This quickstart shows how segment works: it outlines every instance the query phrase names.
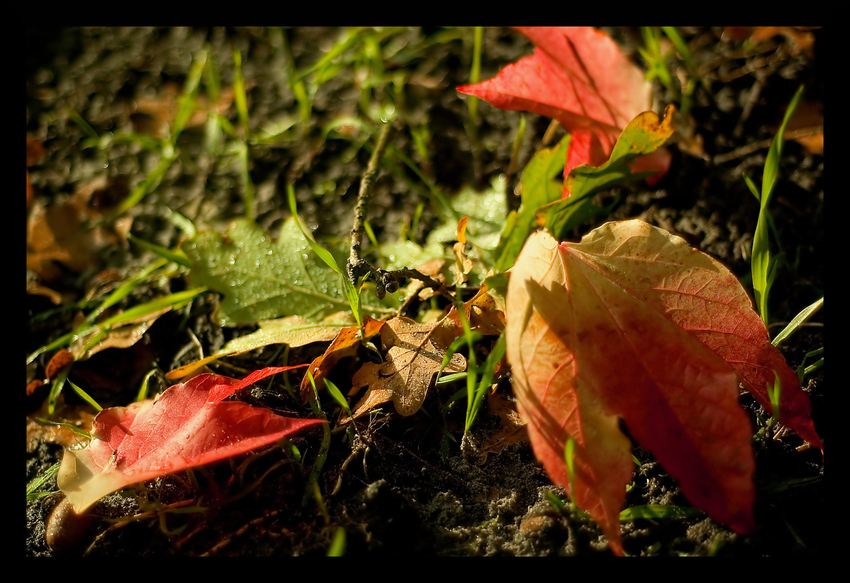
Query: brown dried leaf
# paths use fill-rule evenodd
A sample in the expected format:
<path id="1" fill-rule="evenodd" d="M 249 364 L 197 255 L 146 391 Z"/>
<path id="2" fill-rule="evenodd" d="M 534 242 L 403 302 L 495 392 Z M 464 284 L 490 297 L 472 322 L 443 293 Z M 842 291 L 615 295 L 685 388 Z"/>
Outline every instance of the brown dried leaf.
<path id="1" fill-rule="evenodd" d="M 52 356 L 45 369 L 45 374 L 47 379 L 55 379 L 63 368 L 75 360 L 73 353 L 65 349 L 60 349 Z"/>
<path id="2" fill-rule="evenodd" d="M 159 95 L 152 97 L 141 97 L 135 100 L 135 110 L 131 116 L 136 130 L 157 137 L 162 137 L 167 134 L 168 127 L 175 119 L 181 107 L 179 100 L 181 90 L 179 86 L 172 83 L 164 85 Z M 222 88 L 218 101 L 213 103 L 206 95 L 200 95 L 196 97 L 194 109 L 186 124 L 187 128 L 199 127 L 205 123 L 210 113 L 216 113 L 220 115 L 226 115 L 234 100 L 235 94 L 231 87 Z"/>
<path id="3" fill-rule="evenodd" d="M 463 332 L 459 324 L 456 312 L 454 308 L 448 315 L 439 321 L 421 324 L 403 316 L 390 319 L 381 331 L 383 348 L 388 351 L 383 364 L 367 363 L 352 378 L 352 394 L 367 385 L 368 389 L 353 410 L 353 419 L 380 405 L 392 401 L 399 414 L 406 416 L 414 414 L 421 406 L 428 391 L 434 383 L 447 349 L 451 342 Z M 455 353 L 444 370 L 447 374 L 466 371 L 466 360 L 462 355 Z"/>
<path id="4" fill-rule="evenodd" d="M 48 402 L 46 398 L 39 410 L 27 416 L 27 423 L 26 436 L 28 453 L 33 452 L 38 446 L 39 442 L 46 442 L 60 445 L 66 448 L 77 446 L 82 440 L 80 436 L 65 425 L 54 425 L 41 422 L 38 418 L 47 419 L 59 423 L 65 423 L 73 425 L 86 432 L 90 432 L 94 416 L 91 412 L 91 408 L 88 404 L 76 405 L 66 405 L 61 395 L 55 411 L 52 415 L 48 413 Z"/>
<path id="5" fill-rule="evenodd" d="M 784 139 L 792 139 L 798 142 L 812 154 L 823 154 L 823 102 L 803 101 L 787 124 Z"/>
<path id="6" fill-rule="evenodd" d="M 87 350 L 84 349 L 89 337 L 78 338 L 71 346 L 71 351 L 78 360 L 86 359 L 107 348 L 129 348 L 141 339 L 147 331 L 160 316 L 171 310 L 173 306 L 168 306 L 160 310 L 114 326 L 101 341 Z"/>
<path id="7" fill-rule="evenodd" d="M 499 431 L 493 435 L 479 448 L 478 453 L 482 455 L 482 463 L 488 454 L 498 454 L 503 448 L 518 442 L 528 441 L 527 423 L 522 418 L 517 410 L 515 402 L 507 400 L 502 393 L 494 391 L 488 394 L 488 408 L 491 414 L 500 418 L 501 426 Z"/>
<path id="8" fill-rule="evenodd" d="M 27 227 L 27 267 L 33 271 L 45 282 L 60 278 L 62 273 L 53 262 L 61 263 L 73 271 L 79 273 L 98 264 L 97 252 L 105 246 L 115 241 L 114 235 L 104 227 L 99 226 L 89 229 L 85 228 L 86 221 L 97 217 L 99 213 L 89 204 L 93 191 L 107 187 L 105 181 L 97 180 L 82 187 L 66 202 L 45 206 L 34 202 L 28 212 Z"/>

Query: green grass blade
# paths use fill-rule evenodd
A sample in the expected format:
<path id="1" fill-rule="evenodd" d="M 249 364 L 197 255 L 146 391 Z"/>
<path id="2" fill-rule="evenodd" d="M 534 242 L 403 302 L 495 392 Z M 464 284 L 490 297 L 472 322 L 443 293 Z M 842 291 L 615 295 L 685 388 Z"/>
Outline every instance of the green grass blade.
<path id="1" fill-rule="evenodd" d="M 499 338 L 486 360 L 483 368 L 482 375 L 472 401 L 468 404 L 466 420 L 465 431 L 469 431 L 480 409 L 483 400 L 493 382 L 493 378 L 496 367 L 505 354 L 506 344 L 505 334 L 502 334 Z"/>
<path id="2" fill-rule="evenodd" d="M 344 275 L 331 253 L 317 243 L 312 234 L 306 227 L 297 212 L 297 208 L 294 190 L 292 184 L 287 184 L 287 193 L 289 206 L 291 214 L 298 219 L 297 223 L 299 227 L 312 249 L 316 254 L 327 266 L 340 275 Z"/>
<path id="3" fill-rule="evenodd" d="M 327 557 L 336 557 L 343 556 L 345 552 L 346 542 L 346 533 L 344 528 L 340 526 L 336 529 L 330 546 L 327 553 Z"/>
<path id="4" fill-rule="evenodd" d="M 184 252 L 180 249 L 174 250 L 146 241 L 128 233 L 127 237 L 130 241 L 143 248 L 169 261 L 172 261 L 187 268 L 190 267 L 190 263 Z"/>
<path id="5" fill-rule="evenodd" d="M 199 287 L 167 295 L 145 303 L 137 305 L 103 321 L 96 327 L 105 328 L 147 316 L 164 308 L 169 307 L 176 309 L 186 304 L 200 294 L 207 290 L 205 287 Z"/>
<path id="6" fill-rule="evenodd" d="M 469 84 L 477 84 L 480 78 L 481 60 L 481 52 L 483 33 L 483 27 L 474 27 L 473 50 L 473 56 Z M 480 122 L 478 113 L 479 99 L 474 96 L 469 96 L 468 103 L 468 109 L 472 122 L 477 126 Z"/>
<path id="7" fill-rule="evenodd" d="M 89 395 L 81 388 L 71 381 L 67 380 L 68 383 L 75 392 L 84 400 L 97 410 L 98 412 L 104 409 Z"/>
<path id="8" fill-rule="evenodd" d="M 329 393 L 334 399 L 343 409 L 348 417 L 351 418 L 352 414 L 349 404 L 338 387 L 329 379 L 325 377 L 324 383 Z"/>
<path id="9" fill-rule="evenodd" d="M 51 416 L 55 412 L 55 408 L 60 394 L 64 387 L 66 380 L 71 368 L 71 363 L 62 368 L 54 380 L 48 395 L 48 412 Z"/>
<path id="10" fill-rule="evenodd" d="M 50 494 L 46 492 L 38 492 L 38 490 L 48 482 L 51 478 L 57 474 L 62 462 L 57 462 L 40 474 L 27 484 L 26 491 L 27 500 L 32 500 L 40 498 Z M 70 426 L 74 429 L 78 429 L 75 426 Z M 49 423 L 51 423 L 45 420 L 40 420 Z"/>
<path id="11" fill-rule="evenodd" d="M 250 162 L 247 142 L 240 140 L 236 142 L 236 149 L 237 157 L 243 189 L 243 198 L 245 209 L 244 216 L 251 220 L 255 220 L 254 187 L 250 172 Z"/>
<path id="12" fill-rule="evenodd" d="M 184 233 L 187 238 L 191 239 L 195 237 L 197 230 L 193 222 L 188 218 L 182 214 L 167 207 L 164 207 L 163 213 L 165 218 Z"/>
<path id="13" fill-rule="evenodd" d="M 575 483 L 575 469 L 574 465 L 575 447 L 575 441 L 572 437 L 568 437 L 565 443 L 564 456 L 567 471 L 568 479 L 571 489 L 571 494 L 574 495 L 572 488 Z"/>
<path id="14" fill-rule="evenodd" d="M 155 190 L 158 186 L 173 162 L 177 159 L 178 153 L 176 149 L 170 145 L 166 145 L 163 149 L 162 156 L 153 171 L 141 181 L 133 190 L 129 196 L 120 203 L 111 215 L 112 219 L 116 218 L 135 206 L 149 194 Z"/>
<path id="15" fill-rule="evenodd" d="M 242 137 L 247 139 L 249 132 L 249 121 L 246 92 L 242 69 L 242 58 L 240 49 L 233 49 L 234 78 L 233 84 L 234 94 L 234 99 L 236 103 L 239 121 L 242 132 Z"/>
<path id="16" fill-rule="evenodd" d="M 96 328 L 94 322 L 103 312 L 123 299 L 155 270 L 169 263 L 164 259 L 159 259 L 143 269 L 111 293 L 101 304 L 96 307 L 74 331 L 68 333 L 41 347 L 29 355 L 27 359 L 27 364 L 31 363 L 38 355 L 66 346 L 77 338 L 90 333 Z"/>
<path id="17" fill-rule="evenodd" d="M 770 197 L 772 193 L 778 171 L 784 139 L 785 129 L 802 96 L 804 86 L 800 86 L 787 109 L 781 126 L 771 145 L 765 164 L 760 200 L 760 210 L 753 242 L 751 267 L 754 292 L 757 306 L 764 323 L 768 324 L 768 297 L 776 266 L 775 259 L 771 257 L 768 235 L 770 216 L 767 209 Z M 747 182 L 748 187 L 752 190 L 751 183 Z"/>
<path id="18" fill-rule="evenodd" d="M 156 368 L 152 368 L 145 376 L 140 384 L 139 390 L 134 400 L 136 402 L 144 400 L 148 398 L 150 382 L 150 379 L 154 376 L 156 372 Z"/>
<path id="19" fill-rule="evenodd" d="M 777 346 L 785 340 L 792 334 L 807 320 L 822 307 L 823 303 L 823 297 L 822 297 L 798 313 L 780 333 L 776 336 L 772 342 L 773 346 Z"/>
<path id="20" fill-rule="evenodd" d="M 784 116 L 783 121 L 771 146 L 765 162 L 764 174 L 764 178 L 762 186 L 762 208 L 766 208 L 768 203 L 769 197 L 772 192 L 778 172 L 782 149 L 784 144 L 784 135 L 786 127 L 798 105 L 801 99 L 804 90 L 804 86 L 800 86 L 789 105 Z"/>
<path id="21" fill-rule="evenodd" d="M 288 201 L 291 213 L 295 217 L 298 225 L 311 248 L 322 261 L 335 272 L 342 277 L 343 291 L 355 318 L 361 328 L 363 327 L 363 319 L 362 306 L 360 296 L 360 286 L 355 287 L 339 266 L 331 253 L 317 243 L 298 214 L 293 186 L 288 183 L 287 188 Z"/>
<path id="22" fill-rule="evenodd" d="M 206 65 L 208 54 L 206 50 L 202 50 L 193 61 L 185 82 L 179 99 L 180 107 L 172 125 L 169 140 L 172 147 L 176 146 L 177 141 L 189 120 L 195 108 L 195 99 L 202 75 Z"/>

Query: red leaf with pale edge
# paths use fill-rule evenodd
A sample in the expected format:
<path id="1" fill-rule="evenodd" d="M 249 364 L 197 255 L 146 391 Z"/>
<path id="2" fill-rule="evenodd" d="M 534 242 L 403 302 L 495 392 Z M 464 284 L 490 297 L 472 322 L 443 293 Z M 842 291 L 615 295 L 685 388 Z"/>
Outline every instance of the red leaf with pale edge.
<path id="1" fill-rule="evenodd" d="M 565 172 L 583 164 L 598 166 L 606 162 L 621 131 L 638 114 L 651 109 L 651 85 L 645 80 L 643 72 L 623 55 L 614 41 L 603 32 L 590 27 L 514 27 L 536 45 L 533 54 L 505 67 L 494 78 L 480 83 L 458 87 L 458 91 L 478 97 L 501 109 L 529 111 L 556 119 L 572 135 Z M 669 168 L 671 156 L 665 149 L 636 161 L 635 172 L 658 170 L 651 182 L 658 181 Z"/>
<path id="2" fill-rule="evenodd" d="M 716 260 L 688 246 L 684 240 L 638 220 L 608 223 L 586 235 L 580 243 L 559 243 L 543 231 L 531 236 L 512 270 L 506 300 L 507 352 L 520 411 L 527 422 L 533 449 L 554 482 L 566 488 L 572 499 L 598 522 L 615 553 L 622 554 L 618 517 L 633 470 L 629 441 L 617 426 L 621 417 L 632 436 L 653 455 L 678 482 L 691 503 L 742 534 L 754 529 L 752 514 L 754 459 L 750 443 L 753 428 L 738 401 L 738 379 L 770 410 L 765 384 L 775 368 L 782 380 L 780 419 L 813 445 L 822 446 L 811 421 L 809 401 L 780 352 L 771 345 L 765 327 L 736 278 Z M 570 485 L 563 455 L 568 436 L 576 440 L 574 483 Z"/>
<path id="3" fill-rule="evenodd" d="M 314 419 L 283 418 L 267 409 L 253 407 L 243 402 L 222 400 L 241 389 L 270 375 L 297 367 L 270 367 L 255 372 L 241 381 L 228 377 L 212 374 L 201 374 L 184 383 L 171 386 L 157 398 L 134 403 L 126 407 L 115 407 L 103 410 L 95 418 L 92 429 L 93 439 L 87 447 L 77 451 L 66 450 L 56 482 L 79 514 L 103 496 L 129 485 L 171 473 L 221 460 L 271 444 L 296 431 L 325 421 Z"/>

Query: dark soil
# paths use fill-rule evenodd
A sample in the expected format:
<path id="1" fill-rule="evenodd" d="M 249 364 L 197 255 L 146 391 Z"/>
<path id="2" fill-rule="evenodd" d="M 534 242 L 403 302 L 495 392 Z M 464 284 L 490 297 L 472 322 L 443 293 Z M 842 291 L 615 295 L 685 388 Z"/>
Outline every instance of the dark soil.
<path id="1" fill-rule="evenodd" d="M 358 426 L 359 433 L 335 431 L 320 482 L 326 514 L 303 491 L 320 439 L 320 430 L 300 433 L 292 440 L 304 457 L 299 465 L 283 447 L 209 466 L 189 480 L 185 473 L 106 497 L 93 508 L 91 521 L 65 537 L 66 548 L 51 549 L 45 541 L 45 524 L 62 493 L 27 502 L 27 556 L 130 557 L 160 555 L 325 555 L 338 528 L 344 528 L 347 554 L 512 555 L 611 555 L 598 528 L 579 514 L 557 510 L 549 498 L 564 494 L 547 479 L 526 441 L 484 456 L 475 451 L 500 429 L 500 419 L 485 407 L 471 435 L 472 444 L 461 449 L 464 407 L 455 407 L 444 420 L 439 409 L 449 395 L 433 391 L 417 415 L 377 417 Z M 251 125 L 255 128 L 298 109 L 286 78 L 291 67 L 299 71 L 316 62 L 341 34 L 339 29 L 295 28 L 277 35 L 265 29 L 28 29 L 27 34 L 27 135 L 42 143 L 46 154 L 29 170 L 37 204 L 58 204 L 100 179 L 91 204 L 105 211 L 125 197 L 152 168 L 157 158 L 135 145 L 115 141 L 107 149 L 84 148 L 86 134 L 68 113 L 77 112 L 100 136 L 144 129 L 156 121 L 136 108 L 140 99 L 161 95 L 166 84 L 182 85 L 194 55 L 207 42 L 225 87 L 233 82 L 232 51 L 241 49 Z M 759 183 L 768 147 L 744 148 L 773 138 L 796 88 L 805 84 L 807 102 L 824 103 L 823 29 L 810 31 L 816 41 L 808 51 L 779 34 L 750 54 L 718 29 L 684 29 L 683 33 L 707 82 L 697 87 L 690 113 L 704 153 L 687 153 L 683 142 L 671 146 L 674 160 L 668 175 L 652 189 L 641 183 L 625 189 L 611 219 L 639 217 L 687 238 L 692 244 L 722 261 L 747 284 L 758 203 L 744 185 L 744 173 Z M 630 555 L 808 556 L 822 553 L 826 544 L 823 468 L 819 450 L 797 451 L 801 440 L 792 434 L 755 442 L 758 531 L 743 537 L 703 516 L 622 524 L 624 547 Z M 427 123 L 431 134 L 431 178 L 449 194 L 468 184 L 482 185 L 507 169 L 520 114 L 481 104 L 477 146 L 469 140 L 467 103 L 453 88 L 468 82 L 473 38 L 469 29 L 454 40 L 429 44 L 408 58 L 401 50 L 384 71 L 408 74 L 398 118 L 413 127 Z M 350 65 L 315 94 L 311 124 L 303 139 L 277 147 L 251 147 L 259 224 L 272 234 L 288 214 L 285 184 L 295 183 L 300 211 L 322 239 L 346 236 L 368 150 L 349 155 L 350 140 L 320 139 L 323 126 L 338 116 L 357 114 L 361 93 Z M 823 157 L 790 140 L 785 145 L 771 210 L 786 256 L 771 295 L 772 334 L 824 293 Z M 209 293 L 186 309 L 162 316 L 133 348 L 108 350 L 73 366 L 70 378 L 105 406 L 128 404 L 151 366 L 164 372 L 197 359 L 194 335 L 207 355 L 253 328 L 222 329 L 210 321 L 218 296 Z M 165 205 L 203 226 L 221 227 L 243 212 L 238 169 L 211 162 L 203 153 L 203 130 L 185 131 L 178 144 L 181 154 L 156 189 L 132 210 L 132 235 L 165 246 L 176 246 L 181 234 L 163 215 Z M 96 262 L 78 271 L 61 264 L 47 286 L 62 295 L 66 306 L 100 287 L 110 274 L 119 282 L 153 258 L 120 238 L 99 251 Z M 392 241 L 428 192 L 415 177 L 381 172 L 376 183 L 369 217 L 381 241 Z M 641 463 L 625 504 L 687 504 L 677 485 L 645 450 L 634 449 Z M 58 309 L 46 296 L 27 293 L 27 354 L 71 329 L 75 309 Z M 484 33 L 482 80 L 532 50 L 529 41 L 508 29 L 487 28 Z M 62 446 L 28 435 L 27 483 L 61 458 Z M 823 346 L 823 327 L 816 324 L 796 333 L 782 348 L 790 367 L 799 367 L 806 353 Z M 822 367 L 804 381 L 819 434 L 826 438 L 824 377 Z M 281 393 L 256 388 L 243 398 L 286 412 L 307 416 L 310 411 Z M 531 114 L 517 169 L 521 169 L 540 144 L 550 120 Z M 145 285 L 125 306 L 185 287 L 182 278 Z M 640 31 L 608 30 L 639 64 Z M 393 41 L 413 47 L 441 33 L 438 29 L 410 29 Z M 415 153 L 408 129 L 393 132 L 390 143 L 401 152 Z M 741 396 L 756 431 L 768 418 L 751 398 Z M 290 363 L 311 361 L 325 346 L 313 345 L 291 352 Z M 190 500 L 207 510 L 183 513 L 155 509 Z M 436 217 L 427 203 L 415 237 L 424 238 Z M 49 355 L 43 355 L 27 370 L 27 381 L 43 377 Z M 28 396 L 27 415 L 34 414 L 47 396 L 45 387 Z M 657 82 L 658 113 L 673 99 Z M 368 104 L 387 102 L 389 88 L 374 90 Z M 63 396 L 68 407 L 83 405 L 67 388 Z M 239 365 L 249 369 L 272 354 L 264 353 Z M 510 381 L 504 380 L 497 393 L 510 402 Z M 587 225 L 574 233 L 576 239 L 597 225 Z M 153 390 L 167 386 L 159 374 Z M 28 286 L 39 278 L 28 269 Z M 813 322 L 824 322 L 822 309 Z"/>

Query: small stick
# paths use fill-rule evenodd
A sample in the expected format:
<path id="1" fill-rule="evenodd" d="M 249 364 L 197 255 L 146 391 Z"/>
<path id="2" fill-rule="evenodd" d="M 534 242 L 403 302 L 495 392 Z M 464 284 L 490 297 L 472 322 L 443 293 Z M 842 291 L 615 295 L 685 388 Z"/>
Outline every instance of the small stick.
<path id="1" fill-rule="evenodd" d="M 350 234 L 350 253 L 346 268 L 349 279 L 355 288 L 360 278 L 364 276 L 376 284 L 376 295 L 381 300 L 387 293 L 395 293 L 399 288 L 398 278 L 419 279 L 427 286 L 450 299 L 454 296 L 441 283 L 426 275 L 414 269 L 403 269 L 388 271 L 371 266 L 367 261 L 361 258 L 361 242 L 372 183 L 377 172 L 381 154 L 385 147 L 391 125 L 387 122 L 381 129 L 378 139 L 360 183 L 353 224 Z"/>
<path id="2" fill-rule="evenodd" d="M 351 232 L 350 254 L 347 266 L 347 272 L 352 285 L 356 286 L 360 276 L 370 274 L 375 270 L 364 260 L 360 256 L 362 233 L 364 229 L 364 220 L 367 212 L 371 186 L 377 171 L 381 154 L 385 146 L 391 123 L 385 123 L 382 128 L 375 147 L 370 158 L 367 168 L 362 177 L 359 189 L 353 225 Z"/>

